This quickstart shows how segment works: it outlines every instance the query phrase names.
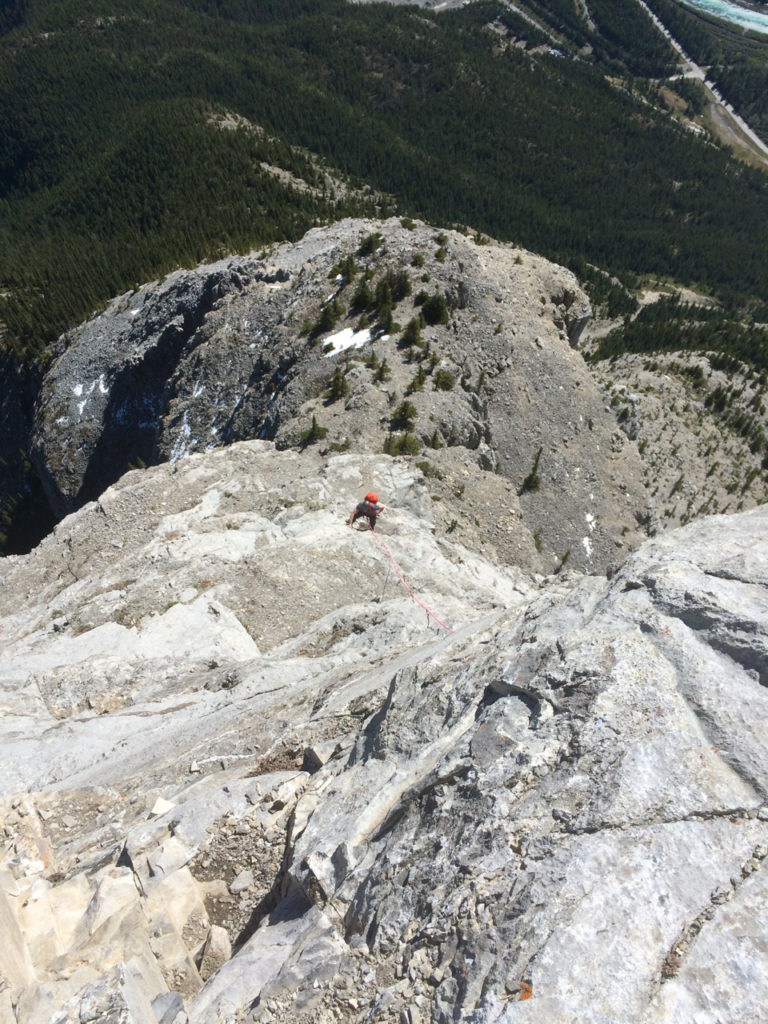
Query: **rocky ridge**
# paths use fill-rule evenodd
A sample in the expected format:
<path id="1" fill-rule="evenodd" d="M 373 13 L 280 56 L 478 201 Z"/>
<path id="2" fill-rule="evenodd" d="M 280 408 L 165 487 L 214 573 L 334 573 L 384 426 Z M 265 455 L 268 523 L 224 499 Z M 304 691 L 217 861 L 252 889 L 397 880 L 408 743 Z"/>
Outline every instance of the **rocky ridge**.
<path id="1" fill-rule="evenodd" d="M 768 835 L 767 509 L 704 519 L 645 543 L 610 580 L 565 569 L 549 578 L 495 563 L 440 528 L 427 477 L 412 458 L 280 449 L 268 441 L 249 441 L 130 474 L 67 519 L 30 555 L 3 560 L 0 611 L 3 842 L 0 851 L 0 910 L 5 938 L 0 1009 L 2 1024 L 73 1024 L 95 1019 L 147 1024 L 384 1022 L 653 1021 L 760 1021 L 768 998 L 765 926 Z M 370 485 L 390 504 L 376 535 L 346 527 L 349 509 Z"/>
<path id="2" fill-rule="evenodd" d="M 586 365 L 581 358 L 613 324 L 590 320 L 590 306 L 572 274 L 524 251 L 483 238 L 393 219 L 345 221 L 309 232 L 301 241 L 179 272 L 114 300 L 104 312 L 63 337 L 37 397 L 32 456 L 57 518 L 95 497 L 126 470 L 251 438 L 274 440 L 281 449 L 317 443 L 321 451 L 409 452 L 418 456 L 445 511 L 437 524 L 496 560 L 547 573 L 565 563 L 587 571 L 611 571 L 647 535 L 709 513 L 750 508 L 768 497 L 763 454 L 768 428 L 763 377 L 715 353 L 631 355 Z M 24 445 L 22 413 L 3 402 L 7 458 Z M 389 314 L 382 314 L 379 290 L 395 287 Z M 684 302 L 708 302 L 680 289 Z M 647 292 L 644 303 L 665 294 Z"/>
<path id="3" fill-rule="evenodd" d="M 392 219 L 385 222 L 350 220 L 309 232 L 300 242 L 174 274 L 115 300 L 104 312 L 66 336 L 43 384 L 36 417 L 33 458 L 58 516 L 94 498 L 131 466 L 178 460 L 192 453 L 251 438 L 273 440 L 279 448 L 302 448 L 314 440 L 323 451 L 404 452 L 421 455 L 429 464 L 436 498 L 447 505 L 441 522 L 467 544 L 483 543 L 496 559 L 546 572 L 563 563 L 597 572 L 619 562 L 641 539 L 651 519 L 638 456 L 573 346 L 590 315 L 589 305 L 573 274 L 516 247 Z"/>

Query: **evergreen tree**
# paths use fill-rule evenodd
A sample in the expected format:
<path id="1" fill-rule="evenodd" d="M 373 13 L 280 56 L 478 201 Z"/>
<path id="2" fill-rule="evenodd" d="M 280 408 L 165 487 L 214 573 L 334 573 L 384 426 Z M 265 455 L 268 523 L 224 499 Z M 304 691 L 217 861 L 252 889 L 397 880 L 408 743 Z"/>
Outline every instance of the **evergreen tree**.
<path id="1" fill-rule="evenodd" d="M 328 428 L 320 427 L 316 420 L 316 416 L 313 414 L 310 428 L 302 433 L 299 440 L 300 447 L 305 447 L 325 438 L 328 433 Z"/>
<path id="2" fill-rule="evenodd" d="M 388 381 L 391 376 L 391 369 L 386 359 L 384 359 L 377 368 L 372 380 L 376 383 L 382 383 Z"/>
<path id="3" fill-rule="evenodd" d="M 415 376 L 408 385 L 406 389 L 406 395 L 412 394 L 418 391 L 423 391 L 427 376 L 425 370 L 420 366 Z"/>
<path id="4" fill-rule="evenodd" d="M 437 293 L 428 297 L 423 304 L 422 309 L 422 314 L 427 324 L 434 325 L 447 324 L 449 321 L 449 313 L 446 301 L 445 296 L 439 293 Z"/>
<path id="5" fill-rule="evenodd" d="M 346 372 L 340 367 L 336 367 L 328 388 L 327 397 L 330 402 L 334 402 L 349 395 L 349 384 L 346 377 Z"/>
<path id="6" fill-rule="evenodd" d="M 404 400 L 398 406 L 395 410 L 391 419 L 391 424 L 394 430 L 408 431 L 412 430 L 418 414 L 416 408 L 411 402 Z"/>
<path id="7" fill-rule="evenodd" d="M 402 335 L 400 344 L 404 347 L 409 348 L 412 346 L 421 344 L 421 321 L 420 317 L 415 317 L 410 319 Z"/>
<path id="8" fill-rule="evenodd" d="M 363 276 L 358 285 L 352 299 L 352 309 L 356 311 L 368 310 L 373 305 L 373 295 L 367 277 Z"/>

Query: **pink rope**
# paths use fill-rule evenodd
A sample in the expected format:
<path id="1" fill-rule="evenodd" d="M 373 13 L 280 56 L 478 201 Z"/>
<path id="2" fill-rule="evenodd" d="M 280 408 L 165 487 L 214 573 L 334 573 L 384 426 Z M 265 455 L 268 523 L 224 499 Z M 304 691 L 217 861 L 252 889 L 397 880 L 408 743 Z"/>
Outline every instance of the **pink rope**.
<path id="1" fill-rule="evenodd" d="M 378 538 L 372 529 L 370 532 L 374 540 L 386 551 L 398 577 L 402 585 L 417 605 L 418 605 L 436 622 L 449 633 L 453 632 L 452 628 L 446 625 L 440 620 L 417 598 L 404 579 L 387 544 Z"/>

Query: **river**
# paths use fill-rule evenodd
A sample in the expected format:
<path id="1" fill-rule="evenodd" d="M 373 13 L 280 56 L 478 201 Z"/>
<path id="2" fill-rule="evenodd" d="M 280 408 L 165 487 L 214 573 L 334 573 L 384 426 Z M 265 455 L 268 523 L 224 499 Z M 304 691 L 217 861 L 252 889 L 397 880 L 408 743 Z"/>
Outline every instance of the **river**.
<path id="1" fill-rule="evenodd" d="M 716 16 L 749 29 L 768 35 L 768 11 L 764 13 L 752 8 L 724 0 L 681 0 L 684 6 L 688 6 Z"/>

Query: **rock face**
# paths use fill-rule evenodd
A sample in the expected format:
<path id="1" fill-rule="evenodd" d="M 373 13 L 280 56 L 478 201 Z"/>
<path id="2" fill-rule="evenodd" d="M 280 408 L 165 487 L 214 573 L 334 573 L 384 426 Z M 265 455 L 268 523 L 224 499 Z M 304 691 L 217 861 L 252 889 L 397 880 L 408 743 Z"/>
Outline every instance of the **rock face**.
<path id="1" fill-rule="evenodd" d="M 548 578 L 497 565 L 439 527 L 428 479 L 413 459 L 284 450 L 267 441 L 250 441 L 129 475 L 67 519 L 31 555 L 3 560 L 0 594 L 0 784 L 4 831 L 0 853 L 0 924 L 4 938 L 0 1019 L 15 1024 L 73 1024 L 88 1020 L 175 1024 L 376 1022 L 671 1022 L 763 1021 L 768 998 L 766 855 L 768 851 L 768 509 L 704 519 L 643 544 L 610 580 L 566 570 Z M 372 485 L 390 505 L 375 535 L 345 525 L 352 504 Z"/>
<path id="2" fill-rule="evenodd" d="M 155 461 L 162 420 L 167 411 L 170 382 L 185 349 L 189 347 L 217 299 L 240 284 L 235 270 L 227 263 L 209 266 L 202 271 L 174 273 L 160 285 L 148 285 L 113 302 L 107 311 L 66 337 L 54 370 L 44 382 L 38 407 L 34 456 L 52 505 L 58 516 L 63 516 L 88 499 L 96 497 L 131 465 Z"/>
<path id="3" fill-rule="evenodd" d="M 115 300 L 106 311 L 66 336 L 41 388 L 32 454 L 53 508 L 60 517 L 97 496 L 131 466 L 178 461 L 189 454 L 247 439 L 273 439 L 279 448 L 302 448 L 313 422 L 324 437 L 321 449 L 375 452 L 402 443 L 432 459 L 437 449 L 445 453 L 432 478 L 446 480 L 445 495 L 461 512 L 446 515 L 470 530 L 469 543 L 484 539 L 500 560 L 548 571 L 561 563 L 596 572 L 620 560 L 643 538 L 638 525 L 647 521 L 647 503 L 636 446 L 628 442 L 573 346 L 591 310 L 572 273 L 514 247 L 393 220 L 383 222 L 350 220 L 312 231 L 299 243 L 178 273 Z M 510 543 L 509 517 L 527 527 L 527 544 Z M 405 330 L 421 316 L 421 327 L 409 336 Z M 370 295 L 362 299 L 359 289 L 365 278 Z M 473 496 L 479 487 L 484 496 L 481 509 Z M 476 481 L 497 474 L 496 483 Z"/>
<path id="4" fill-rule="evenodd" d="M 755 438 L 768 432 L 768 419 L 759 380 L 746 365 L 717 370 L 719 356 L 680 352 L 649 355 L 626 355 L 591 366 L 597 383 L 601 384 L 623 430 L 636 439 L 643 464 L 644 477 L 661 529 L 681 525 L 701 515 L 737 511 L 768 501 L 768 484 L 763 467 L 763 447 Z"/>

